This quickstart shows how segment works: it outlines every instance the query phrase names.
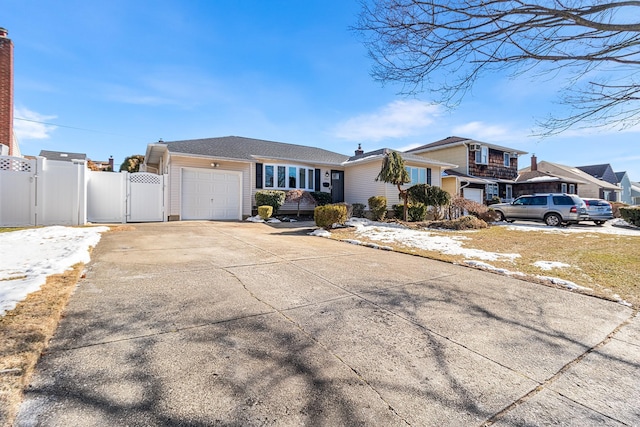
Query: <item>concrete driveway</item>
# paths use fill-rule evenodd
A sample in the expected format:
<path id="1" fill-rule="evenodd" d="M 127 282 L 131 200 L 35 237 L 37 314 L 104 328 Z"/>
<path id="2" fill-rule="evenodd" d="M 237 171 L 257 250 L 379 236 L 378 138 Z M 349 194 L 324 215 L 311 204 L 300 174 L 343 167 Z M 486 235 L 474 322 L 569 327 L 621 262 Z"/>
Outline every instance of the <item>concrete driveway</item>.
<path id="1" fill-rule="evenodd" d="M 385 426 L 640 425 L 640 320 L 630 308 L 618 304 L 455 265 L 308 236 L 304 228 L 247 223 L 175 222 L 132 225 L 131 230 L 106 233 L 93 253 L 93 259 L 70 302 L 65 317 L 28 388 L 16 425 L 77 426 L 153 425 L 226 426 L 321 426 L 360 425 Z"/>

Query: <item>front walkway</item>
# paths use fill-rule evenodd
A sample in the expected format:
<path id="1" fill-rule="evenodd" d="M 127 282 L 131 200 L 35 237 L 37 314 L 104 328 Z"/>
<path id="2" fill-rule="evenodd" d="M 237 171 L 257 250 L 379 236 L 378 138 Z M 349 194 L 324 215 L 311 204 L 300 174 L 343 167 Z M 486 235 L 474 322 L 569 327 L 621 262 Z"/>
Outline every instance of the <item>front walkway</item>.
<path id="1" fill-rule="evenodd" d="M 640 322 L 631 309 L 618 304 L 455 265 L 308 236 L 304 230 L 249 223 L 177 222 L 133 225 L 103 235 L 86 274 L 70 302 L 67 313 L 27 392 L 16 426 L 210 425 L 259 426 L 340 425 L 402 426 L 531 425 L 636 425 L 640 423 Z"/>

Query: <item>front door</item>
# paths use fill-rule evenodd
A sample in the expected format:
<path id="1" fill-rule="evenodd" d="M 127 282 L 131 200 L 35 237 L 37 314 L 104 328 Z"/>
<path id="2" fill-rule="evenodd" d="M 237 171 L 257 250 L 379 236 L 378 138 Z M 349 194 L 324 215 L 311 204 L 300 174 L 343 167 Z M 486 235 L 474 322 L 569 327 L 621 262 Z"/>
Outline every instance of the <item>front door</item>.
<path id="1" fill-rule="evenodd" d="M 331 187 L 332 203 L 344 202 L 344 171 L 331 170 Z"/>

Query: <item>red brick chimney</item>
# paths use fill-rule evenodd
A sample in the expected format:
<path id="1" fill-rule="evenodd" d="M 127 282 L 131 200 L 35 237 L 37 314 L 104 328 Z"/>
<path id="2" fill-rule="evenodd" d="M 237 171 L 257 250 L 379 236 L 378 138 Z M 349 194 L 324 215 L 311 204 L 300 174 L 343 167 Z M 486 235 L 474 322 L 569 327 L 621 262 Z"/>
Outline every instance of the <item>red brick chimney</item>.
<path id="1" fill-rule="evenodd" d="M 8 151 L 9 155 L 13 155 L 13 62 L 13 43 L 8 37 L 8 32 L 5 28 L 0 28 L 0 144 L 8 146 Z"/>
<path id="2" fill-rule="evenodd" d="M 533 171 L 537 171 L 537 158 L 534 153 L 531 157 L 531 165 L 530 170 Z"/>

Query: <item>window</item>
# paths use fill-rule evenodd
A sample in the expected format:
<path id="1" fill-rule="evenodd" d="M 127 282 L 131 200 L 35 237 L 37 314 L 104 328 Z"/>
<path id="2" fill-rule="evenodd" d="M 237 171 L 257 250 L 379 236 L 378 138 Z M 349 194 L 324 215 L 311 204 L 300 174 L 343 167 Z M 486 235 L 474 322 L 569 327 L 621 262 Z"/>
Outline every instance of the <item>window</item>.
<path id="1" fill-rule="evenodd" d="M 499 189 L 497 183 L 495 184 L 487 184 L 486 187 L 486 198 L 487 200 L 491 200 L 495 197 L 499 197 L 498 194 Z"/>
<path id="2" fill-rule="evenodd" d="M 572 194 L 576 194 L 575 185 L 576 184 L 570 184 L 569 187 L 569 193 Z"/>
<path id="3" fill-rule="evenodd" d="M 315 178 L 314 169 L 289 165 L 264 165 L 264 188 L 290 189 L 294 189 L 298 188 L 303 189 L 314 190 Z"/>
<path id="4" fill-rule="evenodd" d="M 485 146 L 480 146 L 480 151 L 476 151 L 475 154 L 475 160 L 476 164 L 482 164 L 487 165 L 488 163 L 488 156 L 489 148 Z"/>
<path id="5" fill-rule="evenodd" d="M 299 184 L 301 188 L 304 188 L 306 184 L 306 169 L 304 168 L 300 168 L 299 171 Z"/>
<path id="6" fill-rule="evenodd" d="M 297 168 L 295 167 L 289 167 L 289 183 L 288 187 L 291 188 L 297 188 L 296 181 L 297 183 Z"/>
<path id="7" fill-rule="evenodd" d="M 561 186 L 561 192 L 563 193 L 567 193 L 567 183 L 562 183 Z"/>
<path id="8" fill-rule="evenodd" d="M 431 168 L 423 168 L 417 167 L 405 166 L 411 180 L 407 185 L 426 184 L 431 185 Z"/>
<path id="9" fill-rule="evenodd" d="M 510 167 L 510 154 L 505 152 L 504 154 L 503 152 L 504 160 L 504 166 L 509 167 Z"/>
<path id="10" fill-rule="evenodd" d="M 264 187 L 266 188 L 270 188 L 274 187 L 274 166 L 270 165 L 266 165 L 268 166 L 265 166 L 265 182 Z"/>
<path id="11" fill-rule="evenodd" d="M 315 190 L 314 183 L 314 169 L 308 169 L 308 184 L 307 188 L 310 190 Z M 302 183 L 301 181 L 301 185 L 302 187 Z"/>

